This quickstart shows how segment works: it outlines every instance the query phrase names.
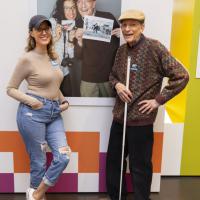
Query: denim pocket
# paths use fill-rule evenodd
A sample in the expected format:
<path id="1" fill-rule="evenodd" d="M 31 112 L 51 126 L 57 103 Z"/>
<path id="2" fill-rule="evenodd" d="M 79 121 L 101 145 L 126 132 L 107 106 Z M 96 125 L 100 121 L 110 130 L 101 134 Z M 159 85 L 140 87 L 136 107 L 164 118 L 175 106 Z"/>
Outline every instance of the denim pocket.
<path id="1" fill-rule="evenodd" d="M 43 107 L 38 109 L 34 109 L 31 107 L 27 105 L 24 105 L 24 111 L 23 111 L 25 116 L 30 117 L 32 121 L 44 123 L 48 122 L 50 118 L 51 114 L 50 110 L 47 108 L 46 107 L 44 104 Z"/>
<path id="2" fill-rule="evenodd" d="M 30 109 L 36 111 L 42 110 L 44 106 L 44 105 L 40 108 L 35 109 L 28 105 L 24 104 L 26 106 Z"/>

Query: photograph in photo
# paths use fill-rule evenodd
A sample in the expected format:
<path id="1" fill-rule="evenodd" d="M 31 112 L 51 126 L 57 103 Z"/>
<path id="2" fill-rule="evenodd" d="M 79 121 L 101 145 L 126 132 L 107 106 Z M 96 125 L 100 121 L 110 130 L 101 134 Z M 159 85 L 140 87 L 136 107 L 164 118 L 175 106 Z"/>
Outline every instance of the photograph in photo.
<path id="1" fill-rule="evenodd" d="M 61 23 L 63 27 L 64 30 L 65 28 L 70 31 L 71 30 L 75 27 L 75 21 L 73 20 L 62 20 Z"/>
<path id="2" fill-rule="evenodd" d="M 112 35 L 111 35 L 113 27 L 113 25 L 114 21 L 112 20 L 107 19 L 98 17 L 90 16 L 86 16 L 84 19 L 84 26 L 83 30 L 84 30 L 83 34 L 83 38 L 86 39 L 97 40 L 101 41 L 110 42 L 111 38 Z"/>

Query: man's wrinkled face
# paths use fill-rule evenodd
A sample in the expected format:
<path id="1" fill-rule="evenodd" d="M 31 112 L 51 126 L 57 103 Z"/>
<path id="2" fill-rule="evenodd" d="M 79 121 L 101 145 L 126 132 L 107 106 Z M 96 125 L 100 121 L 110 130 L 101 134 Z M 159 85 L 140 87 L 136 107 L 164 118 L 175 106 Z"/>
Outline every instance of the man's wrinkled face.
<path id="1" fill-rule="evenodd" d="M 79 12 L 82 17 L 87 16 L 85 15 L 89 15 L 89 16 L 93 15 L 95 8 L 96 4 L 96 0 L 77 0 L 77 7 Z"/>
<path id="2" fill-rule="evenodd" d="M 125 19 L 127 20 L 123 20 L 121 24 L 121 29 L 125 40 L 128 44 L 132 45 L 138 41 L 144 29 L 144 24 L 138 21 L 139 20 L 129 19 Z"/>

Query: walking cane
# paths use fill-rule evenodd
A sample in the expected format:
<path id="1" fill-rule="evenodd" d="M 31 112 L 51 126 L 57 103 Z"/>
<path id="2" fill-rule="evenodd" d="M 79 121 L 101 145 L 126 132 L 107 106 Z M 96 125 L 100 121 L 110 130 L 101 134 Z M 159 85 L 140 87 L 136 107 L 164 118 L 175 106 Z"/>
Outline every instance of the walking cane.
<path id="1" fill-rule="evenodd" d="M 124 117 L 123 130 L 123 134 L 122 149 L 121 163 L 121 167 L 120 182 L 119 198 L 119 200 L 121 200 L 122 185 L 123 177 L 123 167 L 124 155 L 125 139 L 126 130 L 127 114 L 127 102 L 125 102 L 124 113 Z M 132 57 L 128 56 L 127 63 L 127 68 L 126 83 L 126 88 L 127 90 L 129 89 L 129 85 L 130 69 L 131 58 Z"/>

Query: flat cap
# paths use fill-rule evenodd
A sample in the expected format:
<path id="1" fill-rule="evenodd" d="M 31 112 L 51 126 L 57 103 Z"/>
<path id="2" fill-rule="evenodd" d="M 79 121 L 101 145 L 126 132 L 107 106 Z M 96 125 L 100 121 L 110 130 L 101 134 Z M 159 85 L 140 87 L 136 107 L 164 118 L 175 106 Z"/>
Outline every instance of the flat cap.
<path id="1" fill-rule="evenodd" d="M 132 19 L 140 21 L 144 21 L 145 20 L 145 16 L 143 12 L 139 10 L 130 9 L 132 10 L 127 10 L 123 12 L 119 18 L 119 20 L 120 22 L 126 19 Z"/>

